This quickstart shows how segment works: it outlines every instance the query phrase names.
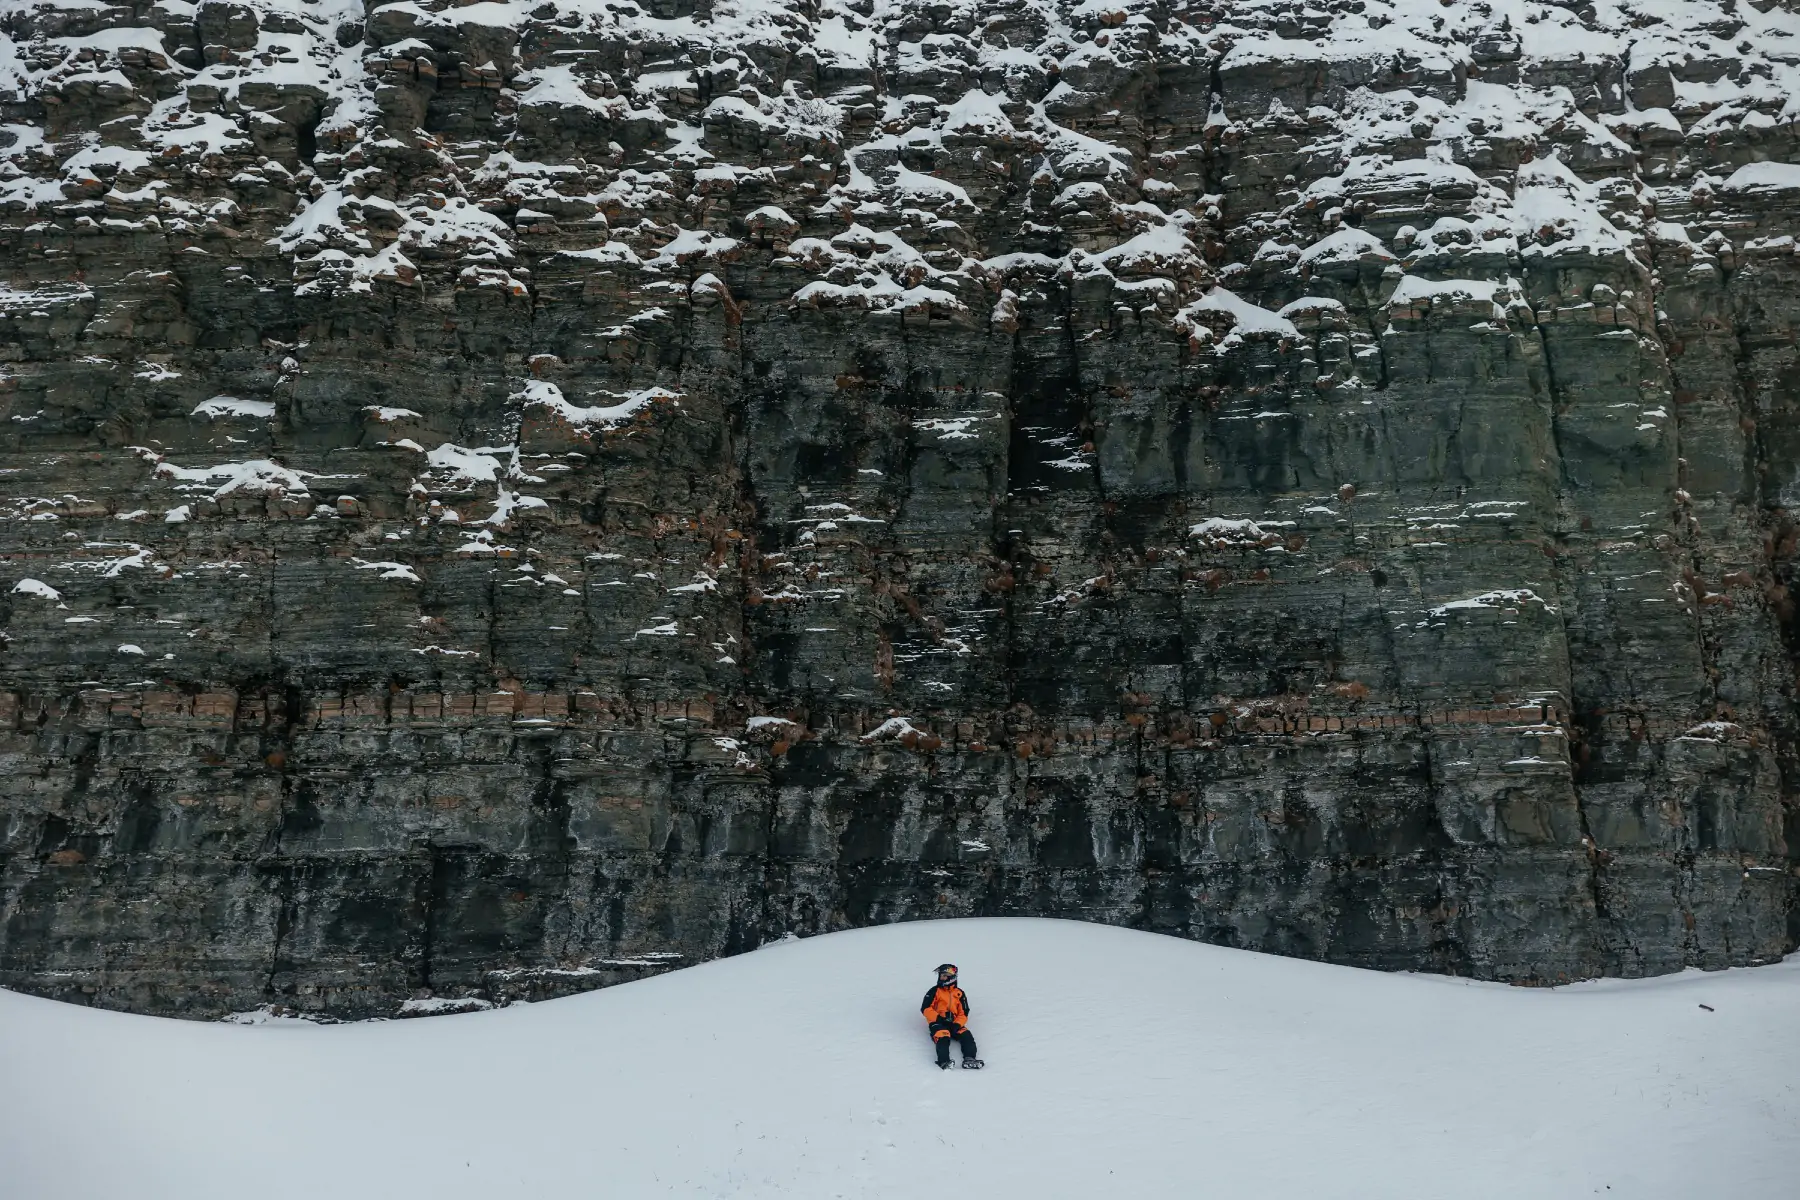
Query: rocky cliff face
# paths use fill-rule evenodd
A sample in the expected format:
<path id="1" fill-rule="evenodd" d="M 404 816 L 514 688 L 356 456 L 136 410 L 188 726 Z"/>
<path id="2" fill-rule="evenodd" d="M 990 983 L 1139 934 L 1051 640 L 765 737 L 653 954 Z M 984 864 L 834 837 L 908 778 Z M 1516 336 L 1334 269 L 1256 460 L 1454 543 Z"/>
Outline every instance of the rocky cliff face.
<path id="1" fill-rule="evenodd" d="M 343 1016 L 393 1012 L 403 999 L 546 996 L 848 924 L 979 913 L 1058 914 L 1347 963 L 1536 981 L 1767 961 L 1795 944 L 1800 827 L 1792 579 L 1800 553 L 1799 13 L 1788 2 L 1276 0 L 713 0 L 42 2 L 0 5 L 0 404 L 0 984 L 110 1006 L 201 1015 L 272 1003 Z"/>

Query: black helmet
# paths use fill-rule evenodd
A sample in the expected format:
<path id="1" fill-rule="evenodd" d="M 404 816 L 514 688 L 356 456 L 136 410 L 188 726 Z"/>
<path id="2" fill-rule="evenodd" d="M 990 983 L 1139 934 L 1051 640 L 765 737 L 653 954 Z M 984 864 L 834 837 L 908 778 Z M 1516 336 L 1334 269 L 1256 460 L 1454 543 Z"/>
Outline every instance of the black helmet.
<path id="1" fill-rule="evenodd" d="M 956 979 L 958 971 L 956 965 L 952 963 L 944 963 L 935 968 L 939 983 L 952 982 Z"/>

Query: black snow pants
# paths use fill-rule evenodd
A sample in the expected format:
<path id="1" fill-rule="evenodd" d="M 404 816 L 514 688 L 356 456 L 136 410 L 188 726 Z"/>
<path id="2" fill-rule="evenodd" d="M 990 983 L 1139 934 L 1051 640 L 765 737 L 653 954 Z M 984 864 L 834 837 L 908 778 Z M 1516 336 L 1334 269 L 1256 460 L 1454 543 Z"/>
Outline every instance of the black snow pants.
<path id="1" fill-rule="evenodd" d="M 958 1029 L 952 1021 L 941 1019 L 930 1024 L 938 1063 L 946 1063 L 950 1061 L 950 1044 L 953 1039 L 958 1043 L 964 1060 L 977 1058 L 977 1048 L 975 1040 L 966 1027 Z"/>

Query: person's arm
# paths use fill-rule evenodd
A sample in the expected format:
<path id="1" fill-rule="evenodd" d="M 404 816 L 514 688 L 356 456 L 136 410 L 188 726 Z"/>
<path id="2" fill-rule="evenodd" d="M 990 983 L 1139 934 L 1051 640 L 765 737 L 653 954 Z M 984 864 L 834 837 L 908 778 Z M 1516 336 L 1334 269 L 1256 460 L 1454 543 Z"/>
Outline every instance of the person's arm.
<path id="1" fill-rule="evenodd" d="M 934 998 L 936 989 L 932 988 L 925 993 L 920 1009 L 921 1013 L 928 1015 Z"/>

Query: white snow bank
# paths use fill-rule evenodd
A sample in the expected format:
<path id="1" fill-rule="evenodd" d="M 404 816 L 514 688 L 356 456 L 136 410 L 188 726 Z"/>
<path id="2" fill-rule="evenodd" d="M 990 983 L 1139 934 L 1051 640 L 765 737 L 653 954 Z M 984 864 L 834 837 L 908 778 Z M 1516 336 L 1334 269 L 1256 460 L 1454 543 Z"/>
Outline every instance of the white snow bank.
<path id="1" fill-rule="evenodd" d="M 274 402 L 242 398 L 226 395 L 219 395 L 202 402 L 193 409 L 191 415 L 212 419 L 222 417 L 235 417 L 266 420 L 273 417 L 275 410 Z"/>
<path id="2" fill-rule="evenodd" d="M 1554 613 L 1558 610 L 1530 588 L 1496 590 L 1443 604 L 1430 610 L 1432 616 L 1441 617 L 1455 611 L 1496 608 L 1511 609 L 1523 608 L 1534 602 L 1546 612 Z"/>
<path id="3" fill-rule="evenodd" d="M 1360 228 L 1344 227 L 1320 239 L 1301 253 L 1298 260 L 1302 264 L 1327 264 L 1357 261 L 1365 256 L 1380 259 L 1392 259 L 1396 256 L 1372 234 Z"/>
<path id="4" fill-rule="evenodd" d="M 1087 924 L 1017 919 L 910 924 L 802 940 L 581 997 L 476 1014 L 350 1026 L 194 1024 L 94 1011 L 0 992 L 0 1155 L 8 1200 L 470 1197 L 969 1197 L 1200 1197 L 1556 1200 L 1597 1195 L 1646 1200 L 1789 1200 L 1800 1135 L 1800 1044 L 1791 1033 L 1800 1002 L 1800 960 L 1753 970 L 1533 990 L 1324 966 Z M 917 1006 L 938 962 L 958 962 L 987 1071 L 935 1071 Z"/>
<path id="5" fill-rule="evenodd" d="M 1725 182 L 1723 186 L 1727 192 L 1782 191 L 1800 190 L 1800 165 L 1776 162 L 1760 162 L 1746 165 L 1737 169 Z"/>
<path id="6" fill-rule="evenodd" d="M 263 459 L 225 463 L 210 467 L 184 468 L 166 460 L 160 453 L 143 447 L 133 447 L 137 454 L 153 466 L 153 475 L 159 479 L 174 480 L 183 491 L 207 491 L 217 498 L 238 495 L 249 497 L 275 497 L 308 495 L 307 479 L 318 477 L 308 472 L 291 470 L 272 460 Z"/>
<path id="7" fill-rule="evenodd" d="M 378 572 L 376 578 L 383 580 L 395 580 L 416 583 L 422 582 L 421 578 L 410 565 L 394 561 L 370 561 L 352 557 L 351 561 L 355 570 L 373 570 Z"/>
<path id="8" fill-rule="evenodd" d="M 925 732 L 916 728 L 906 716 L 895 716 L 885 720 L 879 725 L 862 736 L 862 741 L 873 741 L 897 739 L 910 735 L 926 736 Z"/>
<path id="9" fill-rule="evenodd" d="M 576 428 L 599 427 L 607 430 L 624 424 L 654 403 L 680 400 L 679 394 L 654 385 L 631 393 L 599 392 L 615 403 L 592 406 L 576 405 L 567 400 L 559 387 L 548 381 L 532 380 L 514 397 L 522 400 L 527 407 L 537 407 L 548 411 Z"/>
<path id="10" fill-rule="evenodd" d="M 1389 300 L 1390 306 L 1399 306 L 1442 297 L 1493 301 L 1495 294 L 1503 285 L 1498 281 L 1467 279 L 1428 279 L 1408 274 L 1403 276 Z"/>
<path id="11" fill-rule="evenodd" d="M 1265 536 L 1265 532 L 1254 520 L 1209 517 L 1190 527 L 1189 536 L 1209 541 L 1234 543 L 1241 542 L 1254 543 Z"/>
<path id="12" fill-rule="evenodd" d="M 1228 314 L 1235 320 L 1233 334 L 1265 333 L 1297 338 L 1299 332 L 1291 321 L 1241 298 L 1223 287 L 1215 286 L 1204 298 L 1189 307 L 1189 312 L 1212 312 Z"/>

